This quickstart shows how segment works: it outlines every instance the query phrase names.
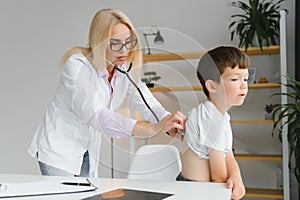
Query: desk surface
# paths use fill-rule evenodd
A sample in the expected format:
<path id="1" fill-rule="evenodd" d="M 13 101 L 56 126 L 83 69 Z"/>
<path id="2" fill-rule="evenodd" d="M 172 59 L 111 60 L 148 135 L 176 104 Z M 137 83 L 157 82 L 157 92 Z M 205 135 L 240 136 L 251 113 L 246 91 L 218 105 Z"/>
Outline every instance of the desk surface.
<path id="1" fill-rule="evenodd" d="M 146 191 L 166 193 L 171 193 L 175 195 L 165 198 L 169 200 L 178 199 L 190 199 L 188 200 L 197 199 L 204 199 L 225 200 L 230 199 L 231 190 L 225 188 L 227 187 L 222 183 L 193 182 L 170 182 L 148 181 L 121 179 L 97 178 L 88 178 L 98 189 L 94 191 L 90 192 L 76 193 L 70 194 L 50 195 L 31 197 L 22 197 L 22 199 L 41 199 L 45 200 L 56 199 L 62 199 L 66 200 L 73 199 L 80 199 L 89 197 L 109 191 L 120 188 L 129 189 L 137 189 Z M 22 183 L 46 181 L 60 180 L 64 180 L 64 177 L 51 177 L 47 176 L 25 175 L 4 174 L 0 174 L 0 183 Z M 10 200 L 17 200 L 21 198 L 7 198 Z M 74 178 L 75 181 L 77 178 Z"/>

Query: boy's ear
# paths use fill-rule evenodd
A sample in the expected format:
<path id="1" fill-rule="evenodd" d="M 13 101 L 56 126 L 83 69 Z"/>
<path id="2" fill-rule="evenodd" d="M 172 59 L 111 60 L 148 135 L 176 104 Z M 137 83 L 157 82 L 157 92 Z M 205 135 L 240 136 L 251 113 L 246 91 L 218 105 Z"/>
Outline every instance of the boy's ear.
<path id="1" fill-rule="evenodd" d="M 216 85 L 214 81 L 210 80 L 207 80 L 205 83 L 205 85 L 207 89 L 210 93 L 215 93 L 216 89 Z"/>

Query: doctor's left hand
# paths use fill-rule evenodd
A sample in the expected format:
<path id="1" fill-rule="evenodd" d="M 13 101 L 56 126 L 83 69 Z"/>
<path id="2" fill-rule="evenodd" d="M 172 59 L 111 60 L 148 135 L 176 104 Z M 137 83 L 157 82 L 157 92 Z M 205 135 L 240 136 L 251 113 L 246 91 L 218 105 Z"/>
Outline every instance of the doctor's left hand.
<path id="1" fill-rule="evenodd" d="M 159 134 L 165 134 L 168 132 L 170 136 L 175 137 L 185 129 L 184 125 L 186 118 L 181 112 L 177 111 L 177 112 L 170 114 L 165 117 L 160 121 L 154 124 L 151 123 L 147 121 L 137 121 L 136 124 L 133 129 L 132 134 L 134 136 L 152 137 Z"/>

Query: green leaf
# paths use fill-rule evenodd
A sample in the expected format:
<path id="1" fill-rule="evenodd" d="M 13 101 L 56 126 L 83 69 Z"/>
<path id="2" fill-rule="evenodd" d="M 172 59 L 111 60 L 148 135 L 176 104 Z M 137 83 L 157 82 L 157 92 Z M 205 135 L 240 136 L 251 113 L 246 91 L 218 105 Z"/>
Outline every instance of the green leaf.
<path id="1" fill-rule="evenodd" d="M 279 23 L 280 15 L 279 11 L 281 3 L 285 0 L 274 0 L 270 1 L 260 0 L 249 0 L 247 5 L 244 1 L 233 1 L 230 5 L 234 7 L 239 8 L 244 14 L 232 14 L 231 19 L 233 20 L 228 27 L 231 32 L 231 41 L 233 40 L 235 35 L 240 39 L 238 47 L 245 47 L 246 52 L 249 46 L 253 46 L 253 39 L 255 34 L 257 37 L 257 41 L 262 51 L 263 42 L 265 42 L 267 46 L 272 45 L 277 45 L 279 37 Z"/>
<path id="2" fill-rule="evenodd" d="M 272 135 L 274 138 L 274 134 L 278 132 L 278 138 L 281 143 L 283 135 L 283 130 L 287 125 L 287 138 L 290 149 L 289 156 L 289 167 L 293 167 L 291 162 L 292 156 L 296 160 L 294 168 L 295 168 L 294 173 L 297 179 L 300 188 L 300 171 L 298 163 L 299 159 L 300 145 L 300 84 L 292 75 L 286 74 L 285 76 L 286 80 L 286 84 L 280 84 L 288 88 L 288 92 L 284 93 L 280 92 L 274 93 L 269 96 L 269 99 L 278 96 L 284 96 L 288 97 L 288 102 L 283 104 L 273 104 L 273 109 L 272 113 L 274 122 L 273 124 Z"/>
<path id="3" fill-rule="evenodd" d="M 300 103 L 299 98 L 296 102 L 296 108 L 297 112 L 300 112 Z"/>

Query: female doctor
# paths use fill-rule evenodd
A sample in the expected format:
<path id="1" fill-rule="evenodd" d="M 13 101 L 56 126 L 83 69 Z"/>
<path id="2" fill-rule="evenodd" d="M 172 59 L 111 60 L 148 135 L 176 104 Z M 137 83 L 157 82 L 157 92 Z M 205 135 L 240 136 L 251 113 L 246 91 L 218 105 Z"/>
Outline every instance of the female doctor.
<path id="1" fill-rule="evenodd" d="M 38 128 L 29 148 L 30 156 L 37 156 L 41 173 L 45 175 L 76 176 L 97 177 L 102 133 L 117 138 L 135 136 L 151 137 L 157 134 L 169 133 L 173 136 L 184 129 L 185 116 L 179 112 L 169 114 L 153 96 L 144 83 L 135 80 L 138 86 L 152 111 L 146 106 L 133 84 L 129 80 L 127 76 L 119 71 L 127 71 L 130 62 L 133 66 L 130 74 L 138 74 L 138 68 L 142 63 L 142 56 L 138 37 L 130 20 L 122 12 L 112 9 L 104 9 L 97 12 L 92 21 L 90 26 L 88 47 L 75 47 L 69 50 L 62 59 L 63 69 L 56 94 L 49 106 L 43 119 Z M 114 112 L 122 104 L 126 97 L 134 108 L 140 111 L 146 121 L 137 121 Z"/>
<path id="2" fill-rule="evenodd" d="M 179 112 L 169 114 L 153 96 L 144 83 L 135 80 L 153 113 L 144 103 L 133 85 L 126 76 L 117 70 L 128 71 L 127 64 L 133 63 L 132 73 L 140 74 L 137 69 L 142 65 L 142 56 L 138 37 L 130 20 L 120 11 L 112 9 L 104 9 L 97 12 L 90 25 L 88 47 L 75 47 L 69 50 L 62 59 L 63 69 L 56 94 L 49 106 L 44 118 L 40 124 L 28 150 L 31 156 L 37 156 L 42 175 L 81 176 L 98 177 L 98 162 L 100 154 L 101 135 L 106 134 L 115 138 L 138 136 L 149 137 L 168 132 L 173 137 L 184 129 L 185 116 Z M 239 199 L 245 194 L 245 190 L 236 160 L 232 157 L 227 164 L 230 176 L 227 181 L 227 187 L 232 189 L 232 199 Z M 114 111 L 122 104 L 126 97 L 133 107 L 141 112 L 146 121 L 137 121 L 118 114 Z"/>

